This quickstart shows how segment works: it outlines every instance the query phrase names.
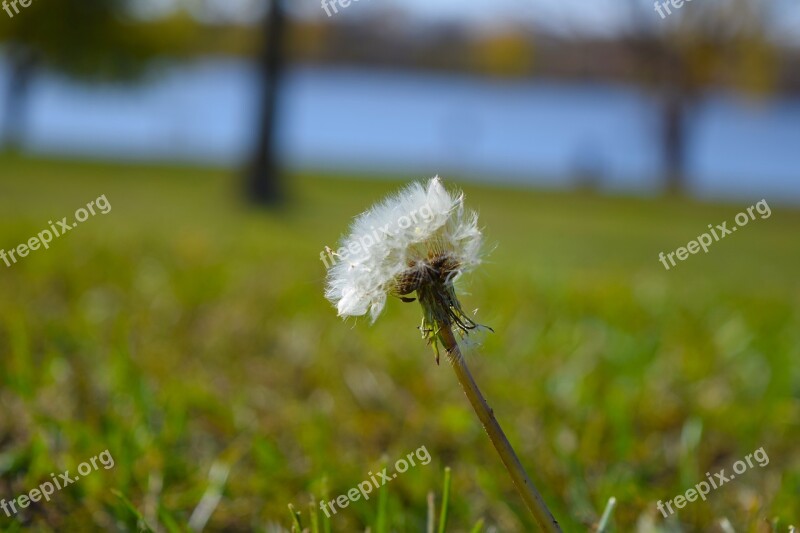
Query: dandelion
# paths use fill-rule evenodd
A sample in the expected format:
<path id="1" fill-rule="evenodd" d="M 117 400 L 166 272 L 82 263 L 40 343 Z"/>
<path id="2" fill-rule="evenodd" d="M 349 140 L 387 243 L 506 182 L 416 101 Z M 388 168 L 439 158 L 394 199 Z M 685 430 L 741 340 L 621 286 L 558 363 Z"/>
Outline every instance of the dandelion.
<path id="1" fill-rule="evenodd" d="M 450 195 L 437 176 L 430 180 L 426 188 L 421 183 L 413 183 L 398 194 L 379 204 L 357 217 L 340 250 L 349 251 L 329 269 L 326 295 L 337 307 L 340 316 L 361 316 L 369 312 L 373 322 L 382 311 L 388 295 L 396 296 L 406 302 L 415 301 L 410 295 L 416 292 L 424 311 L 421 329 L 424 337 L 436 348 L 438 361 L 437 324 L 454 325 L 462 335 L 478 326 L 463 310 L 455 294 L 454 283 L 457 277 L 480 263 L 481 233 L 477 225 L 477 214 L 464 210 L 463 195 Z"/>
<path id="2" fill-rule="evenodd" d="M 473 330 L 482 327 L 464 312 L 455 291 L 455 282 L 461 275 L 480 265 L 482 237 L 476 213 L 464 209 L 464 194 L 450 194 L 437 175 L 426 184 L 414 183 L 358 216 L 335 255 L 340 259 L 328 269 L 326 296 L 337 308 L 340 317 L 369 315 L 373 321 L 380 315 L 389 296 L 394 296 L 405 302 L 419 301 L 423 311 L 421 330 L 423 336 L 434 348 L 437 365 L 439 360 L 439 342 L 446 350 L 447 356 L 466 395 L 493 443 L 520 494 L 541 528 L 546 531 L 560 531 L 559 526 L 529 478 L 471 375 L 455 338 L 454 330 L 463 337 Z"/>

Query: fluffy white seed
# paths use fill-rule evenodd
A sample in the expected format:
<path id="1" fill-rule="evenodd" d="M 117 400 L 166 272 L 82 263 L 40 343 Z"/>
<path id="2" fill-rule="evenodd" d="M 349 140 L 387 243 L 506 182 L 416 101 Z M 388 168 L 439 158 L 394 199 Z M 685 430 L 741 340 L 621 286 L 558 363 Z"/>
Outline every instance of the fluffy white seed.
<path id="1" fill-rule="evenodd" d="M 450 194 L 437 175 L 426 184 L 414 182 L 398 193 L 375 205 L 357 217 L 351 226 L 349 235 L 343 239 L 327 276 L 326 296 L 336 307 L 340 316 L 360 316 L 369 313 L 373 322 L 383 309 L 387 296 L 395 285 L 397 277 L 409 268 L 433 257 L 445 255 L 455 260 L 459 267 L 458 274 L 472 268 L 480 262 L 481 233 L 477 225 L 477 214 L 464 210 L 462 193 Z"/>

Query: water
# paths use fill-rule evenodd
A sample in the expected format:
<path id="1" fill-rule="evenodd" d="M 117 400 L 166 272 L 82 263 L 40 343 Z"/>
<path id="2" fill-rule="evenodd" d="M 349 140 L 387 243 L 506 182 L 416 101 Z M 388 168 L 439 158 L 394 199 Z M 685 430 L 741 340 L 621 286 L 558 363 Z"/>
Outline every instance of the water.
<path id="1" fill-rule="evenodd" d="M 406 173 L 411 177 L 457 173 L 481 180 L 554 186 L 574 185 L 578 175 L 598 181 L 606 189 L 652 191 L 658 187 L 660 173 L 658 101 L 635 89 L 611 85 L 580 85 L 543 81 L 492 81 L 459 76 L 298 67 L 288 75 L 281 110 L 280 142 L 289 164 L 298 168 Z M 248 153 L 256 118 L 257 78 L 249 65 L 240 62 L 205 61 L 161 69 L 137 85 L 83 85 L 52 74 L 40 75 L 33 92 L 27 148 L 38 153 L 63 153 L 140 160 L 183 160 L 228 165 L 239 164 Z M 800 98 L 749 102 L 728 94 L 713 94 L 697 105 L 691 116 L 689 161 L 690 189 L 700 196 L 800 198 Z M 0 60 L 0 92 L 5 91 L 8 70 Z"/>

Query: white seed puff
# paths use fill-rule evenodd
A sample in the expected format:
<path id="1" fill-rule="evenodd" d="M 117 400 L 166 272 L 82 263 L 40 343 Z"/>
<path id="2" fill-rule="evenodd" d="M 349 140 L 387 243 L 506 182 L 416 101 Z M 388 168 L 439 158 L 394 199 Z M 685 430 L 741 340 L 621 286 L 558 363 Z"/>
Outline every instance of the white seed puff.
<path id="1" fill-rule="evenodd" d="M 463 193 L 449 193 L 437 175 L 426 183 L 414 182 L 396 194 L 373 206 L 354 220 L 348 236 L 343 239 L 336 255 L 337 260 L 328 271 L 325 296 L 336 306 L 339 316 L 361 316 L 369 313 L 373 322 L 383 309 L 388 294 L 403 296 L 416 290 L 420 282 L 429 272 L 446 273 L 450 282 L 462 273 L 479 264 L 482 235 L 478 227 L 477 214 L 464 208 Z"/>

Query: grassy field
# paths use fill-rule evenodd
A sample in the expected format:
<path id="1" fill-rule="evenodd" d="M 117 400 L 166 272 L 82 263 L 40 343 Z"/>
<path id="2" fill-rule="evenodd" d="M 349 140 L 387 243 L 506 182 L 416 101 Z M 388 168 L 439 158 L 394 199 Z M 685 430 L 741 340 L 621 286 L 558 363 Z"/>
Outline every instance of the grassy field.
<path id="1" fill-rule="evenodd" d="M 443 467 L 453 469 L 448 532 L 468 531 L 482 518 L 486 531 L 533 531 L 532 523 L 447 364 L 437 365 L 418 333 L 419 305 L 392 300 L 378 322 L 340 320 L 322 294 L 325 270 L 318 256 L 325 245 L 334 246 L 352 217 L 402 182 L 305 175 L 291 176 L 291 204 L 281 213 L 262 213 L 245 208 L 237 195 L 237 175 L 224 170 L 33 160 L 0 158 L 0 247 L 8 251 L 103 194 L 112 207 L 9 267 L 0 262 L 0 498 L 15 498 L 106 450 L 115 460 L 10 518 L 0 511 L 0 527 L 11 531 L 172 530 L 181 532 L 210 512 L 207 531 L 278 531 L 291 525 L 287 504 L 293 503 L 309 522 L 308 499 L 345 493 L 378 469 L 424 446 L 432 458 L 386 484 L 383 512 L 378 497 L 354 502 L 324 523 L 332 531 L 424 531 L 429 490 L 441 496 Z M 567 531 L 584 531 L 596 523 L 609 497 L 618 498 L 613 525 L 615 531 L 719 531 L 723 519 L 739 531 L 785 531 L 800 519 L 800 214 L 769 198 L 772 216 L 757 220 L 666 272 L 657 253 L 672 251 L 756 201 L 728 204 L 487 188 L 454 182 L 466 189 L 468 204 L 479 211 L 491 251 L 484 266 L 461 284 L 462 302 L 497 333 L 482 335 L 468 351 L 472 370 L 530 473 Z M 713 474 L 762 447 L 769 458 L 664 521 L 655 502 L 670 500 Z"/>

